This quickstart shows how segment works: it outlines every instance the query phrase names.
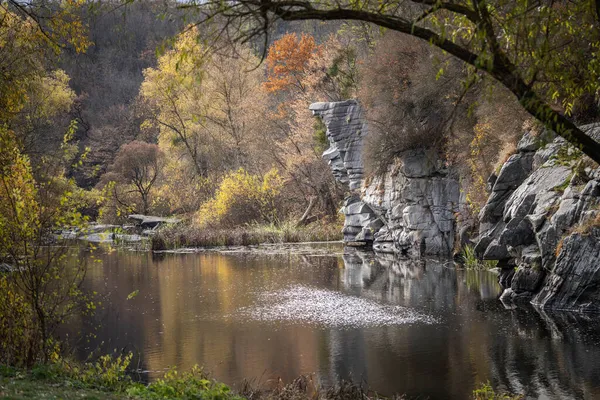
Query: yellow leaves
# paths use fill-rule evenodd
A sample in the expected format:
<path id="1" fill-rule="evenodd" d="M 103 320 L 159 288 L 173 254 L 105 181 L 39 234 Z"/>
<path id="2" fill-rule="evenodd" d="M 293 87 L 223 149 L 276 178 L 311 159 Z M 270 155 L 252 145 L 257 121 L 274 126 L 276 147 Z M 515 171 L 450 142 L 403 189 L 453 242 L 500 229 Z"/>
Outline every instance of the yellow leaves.
<path id="1" fill-rule="evenodd" d="M 44 63 L 48 48 L 53 48 L 58 51 L 65 34 L 70 30 L 69 36 L 76 44 L 77 50 L 83 50 L 86 46 L 86 32 L 78 17 L 73 14 L 72 8 L 62 8 L 44 19 L 44 29 L 36 22 L 28 17 L 23 17 L 9 11 L 4 7 L 0 7 L 0 70 L 4 71 L 0 86 L 0 122 L 7 122 L 28 106 L 26 119 L 47 119 L 59 112 L 68 110 L 75 96 L 68 86 L 68 76 L 62 71 L 58 70 L 47 74 Z"/>
<path id="2" fill-rule="evenodd" d="M 30 107 L 34 109 L 34 117 L 49 120 L 54 116 L 62 112 L 68 112 L 76 96 L 74 91 L 69 86 L 69 76 L 62 70 L 55 70 L 47 75 L 31 81 L 28 87 Z"/>
<path id="3" fill-rule="evenodd" d="M 280 192 L 283 185 L 283 180 L 276 169 L 272 169 L 262 177 L 250 174 L 241 168 L 236 171 L 228 173 L 223 179 L 213 198 L 203 204 L 197 214 L 197 223 L 201 226 L 224 223 L 231 226 L 262 220 L 272 221 L 276 216 L 275 201 Z"/>
<path id="4" fill-rule="evenodd" d="M 22 245 L 35 236 L 40 210 L 37 201 L 37 193 L 28 158 L 20 153 L 14 135 L 5 128 L 0 127 L 0 223 L 3 228 L 0 232 L 0 254 L 5 254 L 14 251 L 14 247 Z"/>
<path id="5" fill-rule="evenodd" d="M 81 53 L 85 52 L 92 44 L 88 37 L 88 30 L 86 25 L 79 16 L 80 10 L 86 3 L 81 0 L 63 0 L 60 9 L 53 14 L 49 19 L 48 24 L 50 31 L 46 33 L 52 41 L 51 45 L 53 45 L 58 52 L 58 47 L 64 44 L 72 46 L 76 52 Z"/>

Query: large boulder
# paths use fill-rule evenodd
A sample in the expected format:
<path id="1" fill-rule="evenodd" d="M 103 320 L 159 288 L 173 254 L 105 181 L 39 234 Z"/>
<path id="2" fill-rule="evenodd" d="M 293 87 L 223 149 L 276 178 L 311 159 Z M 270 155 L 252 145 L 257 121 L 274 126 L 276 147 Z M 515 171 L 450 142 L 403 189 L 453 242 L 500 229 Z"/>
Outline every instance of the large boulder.
<path id="1" fill-rule="evenodd" d="M 545 284 L 533 299 L 531 303 L 550 309 L 600 312 L 600 228 L 594 227 L 589 233 L 583 234 L 578 233 L 570 235 L 564 239 L 553 270 L 549 274 Z"/>

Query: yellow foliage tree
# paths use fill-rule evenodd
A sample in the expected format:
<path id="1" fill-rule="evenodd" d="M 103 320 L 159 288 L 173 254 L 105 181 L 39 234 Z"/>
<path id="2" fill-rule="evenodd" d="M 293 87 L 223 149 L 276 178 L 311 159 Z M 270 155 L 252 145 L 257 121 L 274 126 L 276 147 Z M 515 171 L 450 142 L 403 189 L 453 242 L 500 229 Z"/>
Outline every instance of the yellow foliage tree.
<path id="1" fill-rule="evenodd" d="M 7 349 L 0 356 L 0 361 L 29 366 L 38 361 L 46 361 L 56 345 L 52 340 L 57 327 L 73 314 L 83 296 L 79 288 L 85 273 L 85 262 L 71 264 L 66 261 L 68 246 L 48 246 L 54 232 L 59 228 L 83 226 L 85 220 L 77 210 L 81 207 L 81 197 L 74 191 L 64 187 L 64 180 L 60 177 L 39 182 L 34 180 L 28 158 L 21 153 L 14 134 L 5 128 L 0 128 L 0 262 L 9 267 L 13 272 L 2 278 L 0 285 L 6 288 L 0 292 L 0 336 L 11 338 L 13 348 Z"/>
<path id="2" fill-rule="evenodd" d="M 20 112 L 28 100 L 28 87 L 30 81 L 46 76 L 43 60 L 47 59 L 49 47 L 57 54 L 63 46 L 71 45 L 79 52 L 85 51 L 91 43 L 86 35 L 86 28 L 81 20 L 77 16 L 77 11 L 83 2 L 79 0 L 62 1 L 59 9 L 42 19 L 34 18 L 35 10 L 25 7 L 10 7 L 14 2 L 0 3 L 0 71 L 2 71 L 2 80 L 0 80 L 0 121 L 7 121 L 12 119 L 16 113 Z"/>
<path id="3" fill-rule="evenodd" d="M 199 42 L 199 31 L 195 28 L 191 28 L 180 34 L 173 47 L 159 58 L 157 67 L 145 70 L 140 96 L 149 104 L 153 117 L 144 123 L 144 127 L 157 126 L 159 130 L 159 146 L 166 156 L 165 170 L 170 171 L 168 175 L 177 177 L 177 190 L 172 190 L 173 181 L 164 182 L 160 192 L 172 206 L 172 210 L 187 212 L 197 209 L 197 202 L 207 198 L 214 188 L 209 181 L 216 180 L 228 171 L 243 166 L 256 171 L 260 162 L 260 151 L 253 152 L 259 145 L 258 140 L 265 124 L 257 116 L 264 114 L 264 93 L 259 90 L 262 75 L 258 70 L 250 71 L 259 62 L 249 49 L 239 46 L 228 48 L 216 53 Z"/>
<path id="4" fill-rule="evenodd" d="M 65 157 L 42 160 L 34 177 L 29 156 L 25 155 L 28 134 L 38 121 L 46 121 L 69 108 L 73 100 L 73 93 L 68 87 L 68 77 L 61 70 L 48 74 L 45 65 L 50 53 L 58 54 L 61 48 L 68 45 L 81 52 L 89 45 L 83 24 L 76 15 L 81 0 L 67 0 L 43 9 L 44 17 L 38 19 L 36 5 L 8 0 L 0 3 L 0 103 L 0 264 L 11 272 L 0 277 L 0 336 L 4 339 L 0 345 L 0 363 L 30 366 L 39 361 L 46 361 L 57 348 L 54 340 L 57 327 L 66 321 L 82 303 L 83 297 L 80 287 L 85 271 L 85 262 L 68 263 L 66 257 L 69 247 L 53 243 L 57 229 L 66 227 L 81 228 L 86 221 L 78 211 L 83 205 L 83 194 L 64 175 L 64 165 L 72 162 L 73 151 L 69 142 L 75 129 L 70 129 L 59 146 Z"/>
<path id="5" fill-rule="evenodd" d="M 254 222 L 277 222 L 277 200 L 284 182 L 276 169 L 272 169 L 263 176 L 253 175 L 241 168 L 236 171 L 228 173 L 223 179 L 213 198 L 203 204 L 197 214 L 197 221 L 200 226 L 220 225 L 231 226 Z"/>

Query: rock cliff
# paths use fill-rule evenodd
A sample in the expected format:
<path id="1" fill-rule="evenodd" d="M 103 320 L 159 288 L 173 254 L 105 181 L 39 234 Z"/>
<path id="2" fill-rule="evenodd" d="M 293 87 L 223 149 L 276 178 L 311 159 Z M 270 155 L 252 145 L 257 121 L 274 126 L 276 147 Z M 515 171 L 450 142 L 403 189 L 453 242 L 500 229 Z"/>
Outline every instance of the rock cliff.
<path id="1" fill-rule="evenodd" d="M 479 215 L 480 226 L 475 251 L 484 259 L 499 261 L 500 272 L 499 281 L 504 289 L 501 299 L 510 308 L 518 301 L 527 301 L 545 308 L 600 312 L 600 168 L 551 132 L 536 134 L 526 132 L 518 145 L 517 152 L 506 161 L 497 175 L 489 177 L 490 195 Z M 458 177 L 448 169 L 439 154 L 428 148 L 408 150 L 398 155 L 395 163 L 382 175 L 365 179 L 362 151 L 368 130 L 359 105 L 355 100 L 340 102 L 311 104 L 310 108 L 325 124 L 330 146 L 323 154 L 337 180 L 347 185 L 350 193 L 341 211 L 345 214 L 344 239 L 347 244 L 372 245 L 375 252 L 409 256 L 432 255 L 451 256 L 454 249 L 457 235 L 457 217 L 465 205 Z M 600 140 L 600 125 L 583 127 L 595 140 Z"/>
<path id="2" fill-rule="evenodd" d="M 452 255 L 455 238 L 455 214 L 459 209 L 460 197 L 459 182 L 456 176 L 448 170 L 436 151 L 425 149 L 408 150 L 398 155 L 396 163 L 388 168 L 385 174 L 365 181 L 362 154 L 367 128 L 359 104 L 353 100 L 343 102 L 315 103 L 309 106 L 315 116 L 320 117 L 326 126 L 330 146 L 322 156 L 328 161 L 334 175 L 339 182 L 347 184 L 351 193 L 342 210 L 345 215 L 344 238 L 346 242 L 373 246 L 376 251 L 386 253 L 397 253 L 405 255 Z"/>
<path id="3" fill-rule="evenodd" d="M 575 310 L 600 311 L 600 231 L 597 227 L 600 201 L 600 169 L 560 138 L 554 138 L 549 132 L 535 136 L 527 132 L 518 145 L 518 153 L 510 157 L 501 169 L 493 185 L 490 197 L 480 213 L 480 233 L 476 251 L 485 259 L 498 260 L 502 270 L 499 281 L 505 288 L 501 298 L 507 304 L 520 301 L 527 301 L 546 308 Z M 584 129 L 596 140 L 600 139 L 600 129 L 587 125 Z"/>

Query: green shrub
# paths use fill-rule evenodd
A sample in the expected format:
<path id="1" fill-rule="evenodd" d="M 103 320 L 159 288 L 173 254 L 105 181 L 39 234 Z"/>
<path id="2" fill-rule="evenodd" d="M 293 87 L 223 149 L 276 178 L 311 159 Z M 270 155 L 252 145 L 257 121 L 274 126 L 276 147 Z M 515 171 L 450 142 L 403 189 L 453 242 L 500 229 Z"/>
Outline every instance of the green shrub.
<path id="1" fill-rule="evenodd" d="M 136 398 L 154 400 L 163 399 L 175 399 L 190 400 L 194 399 L 213 400 L 242 400 L 243 398 L 232 393 L 229 387 L 224 384 L 211 379 L 200 367 L 194 366 L 189 372 L 179 373 L 176 369 L 172 369 L 166 373 L 164 377 L 146 386 L 141 384 L 135 384 L 128 388 L 126 392 L 128 395 Z"/>
<path id="2" fill-rule="evenodd" d="M 519 400 L 524 398 L 520 395 L 511 395 L 504 393 L 496 393 L 491 386 L 489 382 L 480 384 L 482 385 L 473 391 L 473 399 L 476 400 Z"/>
<path id="3" fill-rule="evenodd" d="M 491 269 L 496 267 L 498 261 L 492 260 L 480 260 L 477 256 L 473 246 L 465 246 L 463 250 L 463 265 L 468 269 Z"/>

